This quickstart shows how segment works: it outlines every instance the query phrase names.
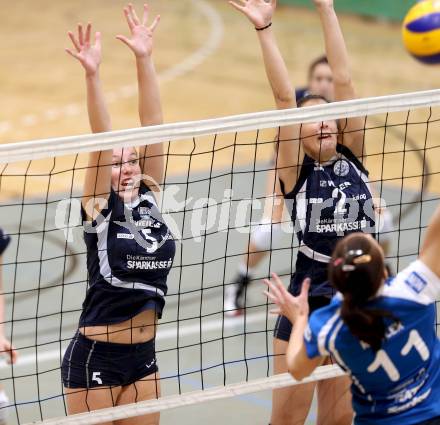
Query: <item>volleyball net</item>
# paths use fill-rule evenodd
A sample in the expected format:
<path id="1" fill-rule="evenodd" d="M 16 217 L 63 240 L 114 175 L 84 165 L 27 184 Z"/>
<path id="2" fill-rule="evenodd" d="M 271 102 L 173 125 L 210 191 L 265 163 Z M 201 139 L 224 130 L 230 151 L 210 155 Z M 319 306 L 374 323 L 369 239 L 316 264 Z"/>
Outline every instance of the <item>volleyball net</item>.
<path id="1" fill-rule="evenodd" d="M 278 143 L 278 130 L 281 126 L 363 116 L 365 161 L 375 193 L 393 216 L 394 226 L 377 235 L 388 243 L 387 260 L 395 273 L 418 256 L 424 230 L 438 200 L 440 184 L 440 109 L 440 90 L 328 104 L 291 110 L 265 112 L 194 122 L 172 124 L 89 135 L 0 145 L 0 223 L 13 240 L 3 256 L 3 272 L 6 334 L 20 353 L 16 365 L 1 364 L 0 382 L 10 397 L 10 421 L 21 424 L 30 422 L 90 424 L 296 384 L 288 375 L 273 376 L 272 338 L 275 318 L 269 314 L 270 306 L 262 293 L 261 280 L 276 271 L 287 283 L 294 269 L 298 245 L 288 213 L 282 220 L 282 236 L 277 239 L 271 237 L 267 255 L 254 276 L 256 283 L 246 288 L 245 307 L 241 316 L 228 318 L 224 308 L 225 291 L 233 284 L 238 262 L 247 254 L 252 231 L 260 225 L 268 202 L 274 204 L 278 199 L 267 195 L 267 177 L 275 168 L 273 159 Z M 176 258 L 169 276 L 165 310 L 157 328 L 156 347 L 162 391 L 162 398 L 67 418 L 60 369 L 63 354 L 75 332 L 87 288 L 86 254 L 80 208 L 88 152 L 164 142 L 165 179 L 157 203 L 177 242 Z M 338 376 L 342 373 L 336 366 L 319 368 L 310 379 L 315 380 Z"/>

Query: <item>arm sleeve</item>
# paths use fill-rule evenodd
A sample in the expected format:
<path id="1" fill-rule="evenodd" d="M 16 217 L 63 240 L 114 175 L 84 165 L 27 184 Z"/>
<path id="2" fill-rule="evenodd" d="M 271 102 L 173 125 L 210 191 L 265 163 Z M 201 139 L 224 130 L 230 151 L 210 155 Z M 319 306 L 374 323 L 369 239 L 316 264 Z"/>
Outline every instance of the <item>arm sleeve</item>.
<path id="1" fill-rule="evenodd" d="M 423 305 L 433 304 L 440 299 L 440 277 L 435 274 L 422 260 L 416 260 L 398 274 L 395 278 L 388 281 L 383 290 L 383 295 L 404 299 Z"/>
<path id="2" fill-rule="evenodd" d="M 440 300 L 440 277 L 435 274 L 423 261 L 417 260 L 411 264 L 408 268 L 404 270 L 404 283 L 414 294 L 417 301 L 424 303 L 433 303 Z"/>
<path id="3" fill-rule="evenodd" d="M 312 358 L 320 356 L 324 356 L 329 354 L 325 346 L 325 341 L 321 341 L 320 334 L 322 333 L 321 330 L 324 324 L 319 310 L 318 310 L 312 314 L 310 318 L 307 326 L 304 332 L 304 341 L 306 349 L 307 355 L 310 358 Z"/>

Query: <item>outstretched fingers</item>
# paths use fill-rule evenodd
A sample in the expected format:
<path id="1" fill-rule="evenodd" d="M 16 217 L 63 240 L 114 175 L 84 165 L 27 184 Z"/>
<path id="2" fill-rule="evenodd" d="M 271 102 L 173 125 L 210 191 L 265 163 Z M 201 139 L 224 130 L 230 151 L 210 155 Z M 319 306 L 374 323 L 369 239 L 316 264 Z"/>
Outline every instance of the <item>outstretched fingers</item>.
<path id="1" fill-rule="evenodd" d="M 135 10 L 133 6 L 133 4 L 129 3 L 128 6 L 129 11 L 131 16 L 131 18 L 133 22 L 136 26 L 140 24 L 139 18 L 138 18 Z"/>
<path id="2" fill-rule="evenodd" d="M 134 29 L 135 25 L 133 21 L 132 17 L 128 8 L 129 7 L 124 7 L 123 11 L 127 21 L 129 27 L 131 31 Z"/>
<path id="3" fill-rule="evenodd" d="M 101 32 L 96 32 L 95 35 L 95 46 L 99 48 L 101 47 Z"/>
<path id="4" fill-rule="evenodd" d="M 79 44 L 80 46 L 84 45 L 84 36 L 83 27 L 81 23 L 79 23 L 78 26 L 78 38 Z"/>
<path id="5" fill-rule="evenodd" d="M 116 38 L 117 39 L 124 43 L 125 44 L 129 47 L 131 47 L 131 43 L 130 39 L 129 39 L 126 37 L 122 35 L 117 35 Z"/>
<path id="6" fill-rule="evenodd" d="M 243 2 L 238 3 L 237 1 L 229 0 L 229 4 L 233 7 L 241 12 L 244 12 L 246 8 L 246 3 L 243 4 Z"/>
<path id="7" fill-rule="evenodd" d="M 80 50 L 80 46 L 78 42 L 75 37 L 75 36 L 72 31 L 68 31 L 68 35 L 71 41 L 77 52 L 81 51 Z M 70 49 L 65 49 L 68 50 Z"/>
<path id="8" fill-rule="evenodd" d="M 65 48 L 65 51 L 70 55 L 76 59 L 78 59 L 79 61 L 80 57 L 79 54 L 75 52 L 68 48 Z"/>
<path id="9" fill-rule="evenodd" d="M 271 295 L 270 298 L 272 301 L 276 300 L 279 302 L 283 301 L 282 300 L 282 294 L 279 290 L 275 283 L 268 279 L 265 279 L 264 282 L 267 286 L 268 287 L 268 291 Z"/>
<path id="10" fill-rule="evenodd" d="M 160 19 L 160 15 L 157 15 L 153 21 L 150 27 L 149 28 L 151 32 L 154 32 L 159 23 L 161 18 Z"/>
<path id="11" fill-rule="evenodd" d="M 90 45 L 91 33 L 91 23 L 88 23 L 86 27 L 85 39 L 85 43 L 86 45 Z"/>
<path id="12" fill-rule="evenodd" d="M 148 15 L 149 9 L 147 4 L 144 4 L 143 7 L 143 12 L 142 25 L 145 27 L 148 21 Z"/>
<path id="13" fill-rule="evenodd" d="M 303 298 L 308 299 L 309 291 L 311 283 L 311 279 L 310 278 L 306 278 L 302 283 L 301 290 L 299 297 L 300 298 L 305 299 Z"/>

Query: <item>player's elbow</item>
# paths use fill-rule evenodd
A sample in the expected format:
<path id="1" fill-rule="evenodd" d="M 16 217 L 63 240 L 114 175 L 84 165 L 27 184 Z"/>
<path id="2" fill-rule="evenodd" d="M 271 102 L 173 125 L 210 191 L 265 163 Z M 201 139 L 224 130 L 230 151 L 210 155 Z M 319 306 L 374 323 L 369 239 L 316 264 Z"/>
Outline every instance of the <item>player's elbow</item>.
<path id="1" fill-rule="evenodd" d="M 307 369 L 303 363 L 299 358 L 298 360 L 298 356 L 294 356 L 291 358 L 287 358 L 287 367 L 288 371 L 293 378 L 298 381 L 300 381 L 307 376 L 308 376 Z"/>
<path id="2" fill-rule="evenodd" d="M 289 88 L 288 90 L 282 90 L 274 91 L 274 96 L 276 104 L 279 110 L 280 109 L 286 109 L 291 108 L 294 106 L 295 96 L 293 91 L 294 90 Z"/>
<path id="3" fill-rule="evenodd" d="M 353 85 L 351 76 L 349 72 L 335 72 L 333 75 L 333 82 L 335 86 L 346 87 L 352 87 Z"/>
<path id="4" fill-rule="evenodd" d="M 300 381 L 306 377 L 309 375 L 305 373 L 304 368 L 302 368 L 297 365 L 289 365 L 288 370 L 289 373 L 295 380 Z"/>

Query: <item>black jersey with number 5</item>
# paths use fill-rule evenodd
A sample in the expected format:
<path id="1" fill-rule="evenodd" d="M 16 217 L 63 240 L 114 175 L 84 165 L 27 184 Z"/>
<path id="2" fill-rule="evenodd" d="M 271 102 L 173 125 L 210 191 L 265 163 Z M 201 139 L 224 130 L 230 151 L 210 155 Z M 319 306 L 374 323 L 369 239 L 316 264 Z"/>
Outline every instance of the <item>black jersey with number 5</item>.
<path id="1" fill-rule="evenodd" d="M 331 258 L 332 252 L 338 240 L 350 233 L 361 232 L 375 233 L 375 211 L 371 192 L 368 180 L 368 173 L 362 164 L 348 148 L 337 144 L 337 155 L 325 163 L 319 163 L 306 155 L 303 162 L 299 178 L 293 189 L 290 193 L 286 193 L 282 180 L 281 185 L 285 198 L 287 206 L 292 218 L 299 243 L 299 247 L 295 273 L 292 278 L 293 292 L 298 293 L 303 280 L 307 277 L 312 279 L 311 296 L 331 295 L 333 291 L 327 280 L 327 265 Z"/>
<path id="2" fill-rule="evenodd" d="M 84 225 L 84 236 L 87 249 L 87 265 L 89 277 L 89 285 L 80 320 L 80 326 L 120 323 L 133 317 L 144 310 L 155 309 L 160 318 L 165 301 L 164 297 L 167 292 L 167 278 L 173 263 L 175 252 L 175 242 L 157 207 L 153 193 L 142 182 L 138 198 L 130 204 L 125 204 L 121 198 L 112 190 L 106 207 L 95 221 Z"/>

